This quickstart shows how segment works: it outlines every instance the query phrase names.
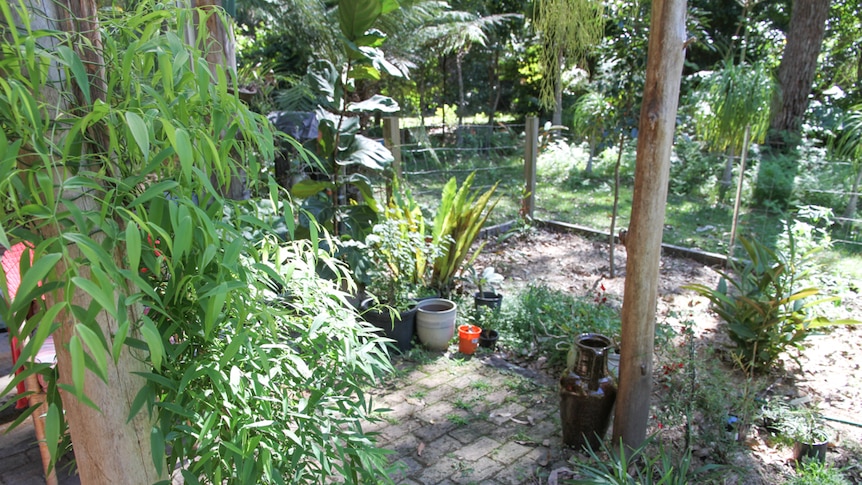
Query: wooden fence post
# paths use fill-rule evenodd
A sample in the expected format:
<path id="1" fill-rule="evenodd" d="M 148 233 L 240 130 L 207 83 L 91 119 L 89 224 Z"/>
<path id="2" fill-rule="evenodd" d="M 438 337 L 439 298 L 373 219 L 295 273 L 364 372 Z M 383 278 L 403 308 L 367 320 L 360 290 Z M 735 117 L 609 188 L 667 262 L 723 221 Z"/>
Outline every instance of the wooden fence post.
<path id="1" fill-rule="evenodd" d="M 383 120 L 383 130 L 384 144 L 391 152 L 394 158 L 392 166 L 395 176 L 400 179 L 402 177 L 401 156 L 401 145 L 399 119 L 398 117 L 385 117 Z"/>
<path id="2" fill-rule="evenodd" d="M 526 118 L 525 133 L 525 162 L 524 167 L 525 189 L 525 194 L 522 203 L 521 216 L 530 221 L 534 218 L 536 182 L 536 166 L 538 154 L 538 118 L 533 116 Z"/>
<path id="3" fill-rule="evenodd" d="M 621 440 L 631 450 L 640 446 L 645 439 L 650 413 L 650 400 L 652 393 L 654 338 L 661 246 L 665 215 L 671 154 L 685 50 L 686 34 L 685 30 L 686 0 L 656 0 L 652 4 L 645 87 L 640 117 L 631 219 L 626 239 L 627 259 L 622 315 L 621 352 L 619 375 L 619 391 L 616 399 L 613 438 L 615 446 Z"/>

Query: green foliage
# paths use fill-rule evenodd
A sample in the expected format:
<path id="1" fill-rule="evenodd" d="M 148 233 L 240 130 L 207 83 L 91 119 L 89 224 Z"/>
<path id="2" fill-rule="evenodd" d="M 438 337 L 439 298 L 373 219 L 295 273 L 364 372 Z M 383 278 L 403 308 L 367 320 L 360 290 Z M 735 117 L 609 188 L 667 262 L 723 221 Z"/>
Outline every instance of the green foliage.
<path id="1" fill-rule="evenodd" d="M 570 59 L 573 64 L 581 63 L 589 51 L 601 41 L 604 28 L 603 11 L 603 3 L 590 0 L 542 0 L 535 3 L 533 18 L 536 30 L 542 34 L 540 61 L 543 74 L 541 80 L 540 98 L 544 107 L 551 108 L 555 103 L 555 83 L 560 81 L 562 68 L 561 63 L 563 57 Z"/>
<path id="2" fill-rule="evenodd" d="M 679 458 L 675 458 L 670 450 L 660 442 L 656 448 L 654 444 L 658 440 L 656 435 L 651 435 L 638 447 L 632 450 L 620 443 L 618 447 L 611 447 L 602 442 L 601 450 L 594 450 L 587 444 L 587 460 L 582 461 L 575 457 L 570 461 L 578 478 L 565 482 L 571 484 L 599 484 L 628 485 L 675 484 L 684 485 L 690 483 L 695 476 L 721 468 L 716 465 L 708 465 L 692 470 L 692 457 L 690 449 Z"/>
<path id="3" fill-rule="evenodd" d="M 780 212 L 787 209 L 792 201 L 795 177 L 797 172 L 796 154 L 778 155 L 774 155 L 762 157 L 759 162 L 757 170 L 757 181 L 752 196 L 752 205 L 776 212 Z"/>
<path id="4" fill-rule="evenodd" d="M 370 28 L 382 14 L 398 7 L 398 3 L 390 0 L 341 0 L 338 7 L 342 51 L 338 60 L 318 59 L 309 66 L 305 83 L 316 96 L 319 137 L 313 147 L 318 159 L 315 168 L 323 168 L 323 177 L 305 179 L 294 185 L 290 190 L 294 196 L 306 199 L 304 207 L 328 228 L 337 234 L 343 233 L 360 240 L 366 235 L 376 218 L 377 205 L 373 196 L 372 181 L 366 174 L 381 174 L 393 160 L 391 152 L 379 143 L 360 134 L 360 117 L 376 113 L 393 113 L 399 110 L 398 103 L 391 98 L 376 94 L 366 99 L 358 98 L 357 82 L 379 80 L 383 72 L 395 76 L 401 75 L 400 71 L 386 60 L 380 47 L 386 35 Z"/>
<path id="5" fill-rule="evenodd" d="M 775 88 L 775 83 L 770 74 L 769 66 L 762 62 L 735 65 L 727 61 L 722 69 L 705 78 L 695 96 L 698 107 L 695 111 L 695 119 L 698 136 L 708 144 L 713 150 L 720 151 L 731 149 L 738 153 L 742 148 L 746 125 L 751 128 L 751 142 L 760 143 L 764 141 L 769 124 L 770 106 Z"/>
<path id="6" fill-rule="evenodd" d="M 821 443 L 829 439 L 828 431 L 816 408 L 804 406 L 793 407 L 781 400 L 771 400 L 762 407 L 760 418 L 765 427 L 776 432 L 778 438 L 787 443 L 792 445 L 794 441 L 810 444 Z"/>
<path id="7" fill-rule="evenodd" d="M 733 274 L 721 273 L 722 277 L 715 289 L 698 284 L 684 287 L 695 291 L 710 300 L 713 309 L 727 324 L 727 330 L 736 347 L 734 353 L 746 371 L 767 371 L 776 361 L 781 353 L 791 348 L 802 350 L 802 343 L 812 329 L 835 323 L 855 323 L 851 321 L 831 321 L 811 314 L 810 308 L 819 304 L 836 300 L 832 298 L 805 300 L 821 293 L 817 288 L 799 288 L 804 275 L 804 261 L 810 256 L 797 254 L 792 238 L 790 252 L 772 250 L 755 240 L 739 238 L 748 259 L 734 263 Z"/>
<path id="8" fill-rule="evenodd" d="M 268 220 L 256 204 L 240 205 L 222 198 L 221 189 L 244 168 L 253 184 L 263 162 L 273 157 L 273 136 L 266 118 L 251 113 L 230 88 L 223 70 L 213 75 L 198 46 L 185 45 L 177 33 L 215 13 L 143 3 L 135 10 L 103 19 L 102 54 L 107 66 L 104 90 L 85 75 L 77 49 L 89 44 L 56 30 L 17 29 L 4 1 L 0 27 L 9 36 L 0 59 L 0 191 L 9 196 L 0 221 L 0 244 L 27 241 L 33 248 L 33 265 L 23 264 L 23 282 L 14 301 L 0 303 L 0 313 L 17 336 L 32 335 L 20 361 L 30 361 L 46 337 L 62 322 L 72 333 L 70 344 L 72 382 L 58 387 L 87 404 L 86 383 L 91 377 L 104 380 L 121 355 L 134 351 L 142 387 L 131 404 L 130 419 L 145 409 L 153 423 L 151 441 L 155 469 L 164 475 L 178 467 L 186 483 L 320 483 L 340 475 L 347 483 L 370 483 L 385 475 L 386 459 L 358 423 L 373 407 L 363 392 L 377 376 L 391 369 L 379 338 L 350 311 L 339 288 L 352 288 L 348 272 L 320 247 L 327 236 L 311 224 L 310 240 L 277 244 Z M 38 372 L 49 377 L 49 448 L 54 459 L 64 423 L 58 388 L 47 365 L 27 366 L 19 380 Z M 269 181 L 270 208 L 283 212 L 288 235 L 294 234 L 295 208 L 280 201 L 276 183 Z M 25 309 L 34 300 L 41 306 L 36 316 L 24 323 Z M 336 278 L 324 281 L 315 270 L 326 265 Z M 78 99 L 69 94 L 78 87 L 83 93 Z M 254 246 L 244 236 L 256 233 Z"/>
<path id="9" fill-rule="evenodd" d="M 618 342 L 620 331 L 620 309 L 608 303 L 603 293 L 597 293 L 593 298 L 583 297 L 576 297 L 568 293 L 542 286 L 531 285 L 517 296 L 510 314 L 506 320 L 506 335 L 511 337 L 513 341 L 518 342 L 514 347 L 525 353 L 534 353 L 548 357 L 549 361 L 552 365 L 561 365 L 565 363 L 568 348 L 581 333 L 600 333 Z"/>
<path id="10" fill-rule="evenodd" d="M 797 475 L 785 483 L 788 485 L 851 485 L 851 481 L 844 477 L 841 471 L 827 464 L 815 459 L 805 459 L 797 469 Z"/>
<path id="11" fill-rule="evenodd" d="M 672 194 L 681 196 L 686 195 L 704 196 L 710 193 L 714 186 L 712 184 L 721 173 L 722 163 L 715 155 L 704 153 L 699 143 L 687 136 L 679 136 L 675 140 L 670 169 L 669 188 Z"/>
<path id="12" fill-rule="evenodd" d="M 478 191 L 472 191 L 472 185 L 476 172 L 472 172 L 458 188 L 456 178 L 452 177 L 443 188 L 440 205 L 437 210 L 431 234 L 433 244 L 443 247 L 443 253 L 434 260 L 429 286 L 445 296 L 451 292 L 457 273 L 462 270 L 463 265 L 470 265 L 485 244 L 480 245 L 468 259 L 471 247 L 499 199 L 490 201 L 499 182 L 480 195 Z"/>

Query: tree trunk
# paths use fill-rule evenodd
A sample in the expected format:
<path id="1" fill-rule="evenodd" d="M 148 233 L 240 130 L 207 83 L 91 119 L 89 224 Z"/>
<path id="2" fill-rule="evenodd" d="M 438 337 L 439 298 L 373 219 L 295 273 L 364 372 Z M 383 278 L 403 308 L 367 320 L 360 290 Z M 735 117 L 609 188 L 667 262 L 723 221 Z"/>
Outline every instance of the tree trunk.
<path id="1" fill-rule="evenodd" d="M 216 79 L 220 71 L 227 75 L 228 85 L 235 89 L 239 90 L 239 83 L 236 77 L 236 52 L 231 19 L 221 9 L 222 4 L 221 0 L 193 0 L 193 6 L 202 10 L 206 14 L 204 25 L 201 25 L 201 18 L 196 18 L 197 25 L 193 28 L 189 29 L 187 42 L 194 46 L 197 32 L 205 28 L 207 33 L 206 44 L 201 47 L 212 72 Z M 243 169 L 239 168 L 236 172 L 231 174 L 229 183 L 220 188 L 226 198 L 233 200 L 244 200 L 250 197 L 246 182 L 247 175 Z M 212 182 L 217 188 L 219 185 L 213 176 Z"/>
<path id="2" fill-rule="evenodd" d="M 652 4 L 646 78 L 639 127 L 634 191 L 630 226 L 626 237 L 627 261 L 622 320 L 620 382 L 615 413 L 613 439 L 616 444 L 621 438 L 626 447 L 638 447 L 645 440 L 653 378 L 652 371 L 655 319 L 660 255 L 669 177 L 670 160 L 684 56 L 686 0 L 655 0 Z"/>
<path id="3" fill-rule="evenodd" d="M 786 153 L 796 145 L 791 141 L 799 135 L 803 116 L 807 108 L 817 65 L 817 59 L 821 50 L 822 42 L 829 11 L 830 0 L 794 0 L 792 8 L 790 25 L 786 40 L 786 44 L 778 72 L 779 91 L 774 105 L 767 144 L 771 149 Z M 792 145 L 785 145 L 789 141 Z"/>
<path id="4" fill-rule="evenodd" d="M 157 474 L 154 466 L 150 443 L 150 433 L 153 423 L 144 410 L 129 419 L 131 404 L 137 394 L 145 386 L 145 380 L 136 373 L 152 371 L 141 356 L 132 355 L 130 346 L 124 345 L 116 362 L 112 358 L 107 359 L 107 383 L 89 371 L 85 372 L 84 395 L 100 410 L 95 410 L 68 392 L 62 391 L 63 406 L 72 440 L 81 483 L 93 484 L 120 483 L 153 483 L 167 477 L 167 473 Z M 64 29 L 87 40 L 74 43 L 87 68 L 92 99 L 105 100 L 104 60 L 101 56 L 101 39 L 97 17 L 97 4 L 91 0 L 68 0 L 61 10 L 69 16 L 64 21 Z M 73 315 L 62 311 L 58 318 L 60 325 L 56 335 L 57 339 L 56 352 L 60 383 L 72 385 L 72 361 L 68 343 L 75 333 Z M 103 311 L 96 316 L 96 322 L 111 346 L 111 336 L 117 335 L 117 321 Z M 99 207 L 85 191 L 78 197 L 65 196 L 74 200 L 83 213 L 98 213 Z M 82 290 L 75 290 L 72 304 L 88 309 L 92 298 Z M 92 133 L 96 150 L 108 152 L 104 133 Z M 129 310 L 129 319 L 138 320 L 140 308 L 132 305 Z M 83 93 L 77 92 L 78 105 L 84 106 Z M 47 304 L 51 306 L 58 295 L 49 295 Z M 113 256 L 120 260 L 122 256 L 116 249 Z"/>

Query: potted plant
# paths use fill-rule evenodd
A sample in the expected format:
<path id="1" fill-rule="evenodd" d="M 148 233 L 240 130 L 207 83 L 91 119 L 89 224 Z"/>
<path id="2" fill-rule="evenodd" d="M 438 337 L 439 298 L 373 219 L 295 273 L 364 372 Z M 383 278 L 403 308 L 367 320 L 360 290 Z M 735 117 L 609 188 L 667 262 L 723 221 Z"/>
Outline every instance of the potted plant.
<path id="1" fill-rule="evenodd" d="M 821 463 L 825 462 L 829 438 L 828 430 L 815 409 L 807 407 L 799 407 L 792 410 L 781 423 L 782 433 L 794 441 L 793 458 L 798 464 L 804 458 L 815 459 Z"/>
<path id="2" fill-rule="evenodd" d="M 483 305 L 476 305 L 473 310 L 471 319 L 474 325 L 482 329 L 479 339 L 479 347 L 488 348 L 494 349 L 499 339 L 499 333 L 494 327 L 496 322 L 497 312 L 494 307 Z"/>
<path id="3" fill-rule="evenodd" d="M 445 351 L 453 337 L 457 315 L 457 304 L 451 300 L 443 298 L 431 298 L 420 301 L 416 306 L 416 328 L 419 339 L 430 351 Z"/>
<path id="4" fill-rule="evenodd" d="M 503 295 L 496 291 L 495 286 L 502 282 L 504 278 L 501 274 L 496 272 L 494 267 L 489 266 L 484 268 L 480 274 L 472 265 L 468 269 L 467 275 L 465 279 L 476 287 L 478 291 L 474 295 L 474 307 L 485 306 L 490 307 L 497 311 L 500 309 Z"/>
<path id="5" fill-rule="evenodd" d="M 407 218 L 404 209 L 394 202 L 387 210 L 383 221 L 375 225 L 362 247 L 365 257 L 356 270 L 357 276 L 363 280 L 366 297 L 362 299 L 360 309 L 366 321 L 382 329 L 384 335 L 395 340 L 397 349 L 402 352 L 410 350 L 414 333 L 416 309 L 414 298 L 423 284 L 428 266 L 426 262 L 432 260 L 439 252 L 436 245 L 426 240 L 420 212 Z"/>
<path id="6" fill-rule="evenodd" d="M 481 245 L 470 254 L 472 246 L 480 231 L 499 199 L 491 200 L 499 182 L 483 193 L 471 189 L 475 176 L 475 171 L 468 176 L 459 188 L 456 180 L 453 176 L 444 186 L 439 207 L 437 211 L 431 233 L 432 242 L 441 247 L 442 251 L 433 261 L 429 286 L 444 297 L 448 297 L 453 289 L 455 279 L 465 264 L 469 265 L 477 256 L 485 244 Z"/>

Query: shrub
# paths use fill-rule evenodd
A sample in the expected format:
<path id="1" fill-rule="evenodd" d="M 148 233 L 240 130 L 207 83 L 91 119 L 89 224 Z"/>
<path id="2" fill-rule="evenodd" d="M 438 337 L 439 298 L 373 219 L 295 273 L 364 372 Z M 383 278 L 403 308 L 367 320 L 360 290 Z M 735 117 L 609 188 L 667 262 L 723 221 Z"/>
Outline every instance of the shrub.
<path id="1" fill-rule="evenodd" d="M 806 275 L 804 269 L 807 256 L 798 257 L 791 232 L 789 253 L 770 249 L 757 241 L 739 238 L 748 259 L 735 262 L 733 276 L 723 272 L 717 288 L 713 289 L 699 284 L 686 286 L 710 300 L 714 311 L 726 322 L 730 338 L 736 344 L 735 355 L 745 370 L 763 371 L 769 369 L 776 361 L 781 353 L 791 348 L 802 350 L 801 343 L 811 329 L 835 323 L 856 323 L 848 320 L 831 322 L 823 317 L 816 317 L 810 313 L 810 308 L 818 304 L 837 299 L 831 298 L 805 301 L 821 292 L 815 287 L 799 289 L 801 279 Z"/>
<path id="2" fill-rule="evenodd" d="M 620 329 L 620 315 L 617 307 L 608 303 L 603 293 L 599 293 L 593 298 L 579 297 L 541 285 L 529 287 L 518 295 L 511 313 L 507 319 L 507 333 L 514 340 L 527 345 L 524 352 L 536 352 L 547 356 L 551 365 L 561 365 L 565 363 L 567 350 L 578 334 L 591 332 L 599 333 L 609 337 L 613 340 L 618 340 Z"/>

